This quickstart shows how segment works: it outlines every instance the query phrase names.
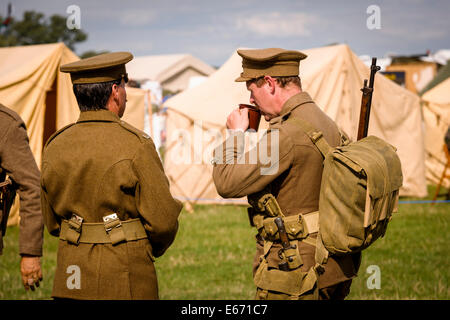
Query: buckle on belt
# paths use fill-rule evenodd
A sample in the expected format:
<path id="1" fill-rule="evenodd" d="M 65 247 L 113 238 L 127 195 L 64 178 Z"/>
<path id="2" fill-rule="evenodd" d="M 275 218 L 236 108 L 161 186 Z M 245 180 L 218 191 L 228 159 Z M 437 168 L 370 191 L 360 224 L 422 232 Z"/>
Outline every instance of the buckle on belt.
<path id="1" fill-rule="evenodd" d="M 121 222 L 116 213 L 114 213 L 103 217 L 104 224 L 106 232 L 109 233 L 113 228 L 117 227 L 121 227 Z"/>
<path id="2" fill-rule="evenodd" d="M 116 213 L 114 213 L 103 217 L 104 225 L 106 233 L 109 235 L 113 246 L 121 242 L 126 240 L 126 239 L 122 226 L 121 222 Z"/>
<path id="3" fill-rule="evenodd" d="M 65 236 L 66 240 L 70 243 L 77 245 L 79 244 L 79 239 L 80 239 L 83 220 L 83 218 L 74 213 L 73 213 L 71 217 L 67 222 L 69 227 Z"/>

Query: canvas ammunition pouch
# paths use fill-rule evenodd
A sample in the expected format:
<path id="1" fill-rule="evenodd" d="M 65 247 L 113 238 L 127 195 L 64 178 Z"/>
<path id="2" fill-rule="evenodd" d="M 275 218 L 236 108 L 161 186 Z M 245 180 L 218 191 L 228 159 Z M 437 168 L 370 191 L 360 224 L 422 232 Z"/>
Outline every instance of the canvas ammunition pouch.
<path id="1" fill-rule="evenodd" d="M 249 210 L 249 216 L 251 225 L 255 227 L 264 241 L 264 249 L 263 254 L 260 258 L 260 264 L 255 274 L 254 281 L 257 288 L 257 299 L 266 299 L 271 297 L 271 295 L 282 295 L 289 299 L 317 299 L 318 295 L 318 274 L 316 269 L 312 268 L 306 272 L 301 271 L 302 261 L 299 250 L 299 241 L 303 241 L 315 245 L 316 240 L 310 236 L 318 232 L 318 221 L 319 217 L 317 211 L 305 214 L 300 214 L 288 216 L 284 216 L 274 196 L 269 193 L 263 192 L 259 195 L 255 195 L 248 200 L 257 199 Z M 282 270 L 274 268 L 269 268 L 267 257 L 274 243 L 280 243 L 280 233 L 275 222 L 276 217 L 281 217 L 291 246 L 287 249 L 280 249 L 278 253 L 279 257 L 287 266 L 287 270 Z"/>
<path id="2" fill-rule="evenodd" d="M 311 300 L 318 300 L 318 274 L 315 268 L 310 268 L 309 272 L 304 272 L 299 268 L 289 271 L 284 271 L 277 269 L 269 269 L 267 261 L 263 258 L 254 276 L 254 282 L 257 288 L 256 300 L 262 300 L 271 299 L 271 296 L 283 296 L 283 298 L 291 300 L 302 300 L 306 299 Z"/>
<path id="3" fill-rule="evenodd" d="M 147 238 L 147 235 L 143 225 L 139 218 L 122 221 L 118 218 L 116 214 L 109 215 L 103 218 L 104 223 L 84 223 L 82 218 L 74 213 L 69 220 L 63 220 L 61 226 L 60 235 L 60 239 L 76 245 L 80 243 L 95 243 L 106 244 L 110 243 L 114 245 L 124 242 L 138 240 Z"/>
<path id="4" fill-rule="evenodd" d="M 373 135 L 352 143 L 344 138 L 342 145 L 335 148 L 330 147 L 320 132 L 307 122 L 298 118 L 289 118 L 306 133 L 322 155 L 324 159 L 318 212 L 311 213 L 311 224 L 317 228 L 309 227 L 304 216 L 284 217 L 287 232 L 290 240 L 303 241 L 316 245 L 315 266 L 306 274 L 296 270 L 287 272 L 275 269 L 269 270 L 265 261 L 266 247 L 270 247 L 272 242 L 277 240 L 277 230 L 272 217 L 282 214 L 278 204 L 273 196 L 267 193 L 250 200 L 252 217 L 251 222 L 258 230 L 264 241 L 264 253 L 254 279 L 257 287 L 267 291 L 277 291 L 295 297 L 311 290 L 311 279 L 321 273 L 329 255 L 344 255 L 359 252 L 384 235 L 393 212 L 397 211 L 399 192 L 403 180 L 400 160 L 394 147 Z M 308 236 L 314 232 L 318 232 L 315 241 Z M 253 213 L 263 211 L 262 218 Z M 274 215 L 274 210 L 280 213 Z"/>
<path id="5" fill-rule="evenodd" d="M 299 214 L 285 217 L 285 216 L 282 217 L 288 236 L 289 240 L 306 240 L 310 234 L 318 232 L 319 211 L 315 211 L 307 214 Z M 274 221 L 276 217 L 266 217 L 262 214 L 254 214 L 252 217 L 251 225 L 255 227 L 258 231 L 258 232 L 264 240 L 274 242 L 280 240 L 277 226 Z"/>

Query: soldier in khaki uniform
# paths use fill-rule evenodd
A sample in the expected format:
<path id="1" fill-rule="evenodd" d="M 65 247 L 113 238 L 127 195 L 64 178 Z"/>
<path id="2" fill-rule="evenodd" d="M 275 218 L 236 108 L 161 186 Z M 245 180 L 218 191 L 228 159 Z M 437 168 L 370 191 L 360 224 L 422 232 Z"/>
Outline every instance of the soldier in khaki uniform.
<path id="1" fill-rule="evenodd" d="M 17 113 L 10 109 L 0 104 L 0 184 L 5 184 L 10 181 L 13 182 L 4 188 L 17 189 L 20 197 L 20 219 L 19 252 L 21 256 L 20 268 L 22 277 L 23 284 L 26 290 L 30 289 L 34 290 L 35 286 L 39 286 L 42 276 L 40 261 L 42 254 L 43 232 L 43 221 L 41 212 L 39 186 L 40 173 L 30 147 L 25 125 L 23 121 Z M 10 207 L 0 208 L 0 256 L 3 248 L 2 237 L 5 235 L 9 211 Z M 2 201 L 6 200 L 5 195 L 2 195 Z M 6 176 L 10 177 L 6 180 Z"/>
<path id="2" fill-rule="evenodd" d="M 178 217 L 182 207 L 181 203 L 172 197 L 169 190 L 169 184 L 151 138 L 144 133 L 121 120 L 126 104 L 125 83 L 127 79 L 125 64 L 133 58 L 128 52 L 117 52 L 97 56 L 62 66 L 60 71 L 71 73 L 74 90 L 81 112 L 78 121 L 58 131 L 48 140 L 44 149 L 42 161 L 41 196 L 45 224 L 52 235 L 59 236 L 59 242 L 56 271 L 52 296 L 59 298 L 88 299 L 158 299 L 157 279 L 153 259 L 162 255 L 174 240 L 178 227 Z"/>
<path id="3" fill-rule="evenodd" d="M 333 147 L 341 144 L 341 136 L 336 125 L 314 102 L 308 93 L 302 91 L 299 75 L 299 61 L 307 57 L 303 53 L 275 48 L 257 50 L 239 50 L 238 54 L 243 58 L 243 71 L 236 82 L 245 82 L 250 94 L 250 103 L 255 105 L 270 124 L 263 145 L 262 138 L 258 144 L 258 150 L 264 147 L 274 160 L 269 163 L 260 159 L 251 164 L 249 152 L 244 153 L 244 132 L 249 126 L 248 109 L 236 109 L 228 116 L 227 127 L 232 133 L 228 140 L 215 150 L 213 177 L 218 193 L 224 198 L 236 198 L 246 196 L 253 209 L 249 210 L 251 222 L 258 230 L 256 238 L 257 249 L 253 270 L 255 283 L 257 287 L 257 299 L 342 299 L 348 294 L 352 278 L 356 276 L 359 265 L 360 255 L 340 257 L 331 256 L 323 269 L 316 268 L 315 259 L 315 241 L 318 229 L 318 208 L 321 179 L 323 167 L 321 154 L 304 131 L 298 125 L 295 119 L 304 119 L 322 132 L 325 139 Z M 289 250 L 282 250 L 279 235 L 279 230 L 268 213 L 278 212 L 286 217 L 285 226 L 288 232 L 291 246 Z M 291 256 L 285 262 L 288 251 Z"/>

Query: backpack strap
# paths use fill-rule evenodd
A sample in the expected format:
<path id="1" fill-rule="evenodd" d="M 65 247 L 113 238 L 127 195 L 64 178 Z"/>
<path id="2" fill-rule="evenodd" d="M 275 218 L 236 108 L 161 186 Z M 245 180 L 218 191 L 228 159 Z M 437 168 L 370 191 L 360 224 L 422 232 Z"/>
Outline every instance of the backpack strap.
<path id="1" fill-rule="evenodd" d="M 329 253 L 327 249 L 326 249 L 324 245 L 321 237 L 321 233 L 319 231 L 315 244 L 316 249 L 315 252 L 315 264 L 314 268 L 317 270 L 318 274 L 322 274 L 325 270 L 324 271 L 324 266 L 327 262 L 328 261 Z"/>
<path id="2" fill-rule="evenodd" d="M 290 117 L 288 121 L 291 121 L 296 124 L 306 133 L 313 143 L 318 149 L 324 158 L 332 149 L 323 136 L 323 133 L 319 130 L 315 129 L 309 122 L 303 119 L 294 117 Z"/>

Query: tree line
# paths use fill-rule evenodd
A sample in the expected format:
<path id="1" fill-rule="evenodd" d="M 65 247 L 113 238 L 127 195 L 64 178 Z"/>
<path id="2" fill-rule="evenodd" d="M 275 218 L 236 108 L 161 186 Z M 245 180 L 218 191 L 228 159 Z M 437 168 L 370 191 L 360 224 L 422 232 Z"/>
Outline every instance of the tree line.
<path id="1" fill-rule="evenodd" d="M 8 14 L 5 16 L 0 15 L 0 47 L 5 47 L 52 43 L 62 42 L 73 51 L 75 51 L 75 44 L 86 41 L 88 37 L 87 33 L 80 29 L 74 29 L 70 30 L 66 25 L 66 17 L 56 14 L 52 15 L 48 18 L 42 13 L 31 10 L 23 13 L 22 19 L 16 19 Z M 106 51 L 98 52 L 94 50 L 90 50 L 78 55 L 82 58 L 89 57 L 101 53 Z"/>

